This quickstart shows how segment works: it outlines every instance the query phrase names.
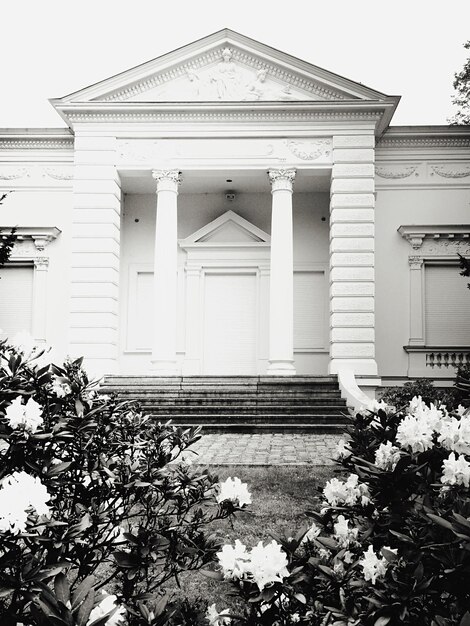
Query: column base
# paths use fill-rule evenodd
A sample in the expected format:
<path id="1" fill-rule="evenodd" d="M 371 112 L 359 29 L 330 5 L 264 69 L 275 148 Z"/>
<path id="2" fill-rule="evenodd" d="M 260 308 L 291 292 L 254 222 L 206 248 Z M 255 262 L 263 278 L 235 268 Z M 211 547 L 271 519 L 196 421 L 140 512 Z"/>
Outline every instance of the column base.
<path id="1" fill-rule="evenodd" d="M 270 360 L 267 369 L 267 375 L 274 376 L 294 376 L 296 373 L 296 371 L 292 360 Z"/>
<path id="2" fill-rule="evenodd" d="M 355 375 L 378 376 L 378 368 L 375 359 L 360 359 L 334 358 L 330 360 L 328 372 L 330 374 L 337 374 L 341 371 L 346 369 L 352 371 Z"/>
<path id="3" fill-rule="evenodd" d="M 170 360 L 152 360 L 150 368 L 152 374 L 159 376 L 179 376 L 180 374 L 176 361 Z"/>

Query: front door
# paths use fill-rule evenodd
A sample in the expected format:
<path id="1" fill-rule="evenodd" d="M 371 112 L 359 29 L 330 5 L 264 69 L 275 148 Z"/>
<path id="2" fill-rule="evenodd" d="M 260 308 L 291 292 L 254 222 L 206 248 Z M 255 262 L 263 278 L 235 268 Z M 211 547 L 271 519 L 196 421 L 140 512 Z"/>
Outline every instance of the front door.
<path id="1" fill-rule="evenodd" d="M 222 272 L 220 273 L 206 273 L 204 280 L 203 335 L 203 373 L 213 375 L 256 375 L 257 351 L 257 278 L 255 273 L 240 273 Z"/>

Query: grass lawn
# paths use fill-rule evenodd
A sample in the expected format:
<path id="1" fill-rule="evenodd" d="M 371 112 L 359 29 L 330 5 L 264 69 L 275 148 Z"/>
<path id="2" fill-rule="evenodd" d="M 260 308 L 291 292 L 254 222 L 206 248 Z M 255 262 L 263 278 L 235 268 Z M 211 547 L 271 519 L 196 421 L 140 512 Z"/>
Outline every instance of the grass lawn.
<path id="1" fill-rule="evenodd" d="M 238 476 L 242 481 L 247 483 L 252 496 L 252 502 L 248 511 L 237 514 L 232 526 L 228 520 L 215 522 L 211 529 L 219 537 L 222 543 L 233 543 L 237 538 L 249 548 L 255 545 L 261 540 L 270 541 L 273 535 L 294 535 L 301 527 L 309 524 L 305 511 L 319 506 L 318 487 L 323 485 L 333 474 L 335 467 L 307 466 L 278 466 L 262 467 L 233 466 L 229 467 L 210 467 L 222 482 L 228 477 Z M 208 600 L 209 604 L 217 602 L 226 606 L 232 603 L 228 595 L 230 591 L 229 584 L 208 579 L 198 572 L 188 572 L 180 577 L 181 590 L 174 589 L 177 595 L 192 598 L 200 596 Z"/>

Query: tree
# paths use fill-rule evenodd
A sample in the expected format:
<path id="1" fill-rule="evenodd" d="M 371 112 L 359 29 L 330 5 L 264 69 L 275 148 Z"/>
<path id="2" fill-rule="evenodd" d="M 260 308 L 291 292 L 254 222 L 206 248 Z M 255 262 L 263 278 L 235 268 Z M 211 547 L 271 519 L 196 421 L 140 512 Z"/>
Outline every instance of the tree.
<path id="1" fill-rule="evenodd" d="M 459 254 L 460 263 L 459 264 L 461 270 L 460 275 L 464 277 L 470 277 L 470 259 L 468 259 Z M 470 283 L 467 284 L 468 288 L 470 289 Z"/>
<path id="2" fill-rule="evenodd" d="M 16 238 L 15 234 L 16 232 L 16 228 L 13 228 L 8 235 L 3 235 L 0 239 L 0 268 L 3 267 L 8 260 L 11 254 Z M 0 198 L 0 206 L 7 195 L 5 192 Z"/>
<path id="3" fill-rule="evenodd" d="M 462 70 L 454 74 L 454 79 L 453 86 L 456 92 L 452 99 L 452 103 L 459 108 L 458 109 L 457 113 L 449 120 L 451 124 L 460 125 L 470 125 L 470 57 L 468 57 L 465 62 Z M 465 49 L 470 50 L 470 40 L 463 44 Z"/>

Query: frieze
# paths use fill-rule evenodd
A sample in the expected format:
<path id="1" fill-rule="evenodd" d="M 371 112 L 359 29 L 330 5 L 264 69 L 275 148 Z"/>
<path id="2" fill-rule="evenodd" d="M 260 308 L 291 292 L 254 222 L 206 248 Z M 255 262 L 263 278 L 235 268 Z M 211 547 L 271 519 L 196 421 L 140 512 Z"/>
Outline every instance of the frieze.
<path id="1" fill-rule="evenodd" d="M 392 165 L 387 167 L 383 166 L 376 166 L 375 171 L 376 175 L 382 178 L 387 179 L 402 179 L 407 178 L 415 174 L 415 176 L 419 176 L 419 173 L 416 171 L 419 165 L 407 166 L 405 167 L 400 165 L 396 166 Z"/>
<path id="2" fill-rule="evenodd" d="M 314 141 L 297 141 L 289 140 L 285 142 L 290 151 L 297 157 L 302 160 L 315 160 L 322 156 L 330 156 L 332 149 L 332 143 L 330 139 L 319 139 Z"/>
<path id="3" fill-rule="evenodd" d="M 459 167 L 454 164 L 449 164 L 447 165 L 431 165 L 431 177 L 435 174 L 441 177 L 445 178 L 449 178 L 458 179 L 468 177 L 470 176 L 470 166 L 463 167 Z"/>
<path id="4" fill-rule="evenodd" d="M 16 180 L 31 176 L 26 168 L 18 168 L 20 169 L 15 169 L 0 171 L 0 180 Z"/>
<path id="5" fill-rule="evenodd" d="M 200 100 L 213 98 L 217 100 L 262 100 L 277 99 L 282 100 L 305 99 L 292 94 L 291 88 L 296 88 L 324 100 L 343 100 L 347 97 L 340 91 L 328 88 L 264 60 L 255 57 L 235 47 L 230 48 L 226 46 L 216 48 L 188 61 L 114 93 L 102 99 L 109 102 L 124 101 L 134 98 L 152 89 L 156 89 L 172 81 L 182 78 L 189 95 L 186 99 Z M 240 67 L 249 68 L 252 74 L 250 81 L 242 80 L 243 75 L 240 71 Z M 266 79 L 270 75 L 274 80 L 283 83 L 272 92 L 275 82 L 268 86 Z M 209 66 L 208 76 L 204 77 L 201 71 Z"/>
<path id="6" fill-rule="evenodd" d="M 379 148 L 425 148 L 444 147 L 457 148 L 470 147 L 470 136 L 422 136 L 408 137 L 404 136 L 400 137 L 388 137 L 385 135 L 378 141 L 377 146 Z"/>
<path id="7" fill-rule="evenodd" d="M 73 171 L 71 168 L 67 169 L 45 168 L 44 171 L 43 176 L 47 176 L 53 179 L 58 180 L 69 180 L 73 179 Z"/>

